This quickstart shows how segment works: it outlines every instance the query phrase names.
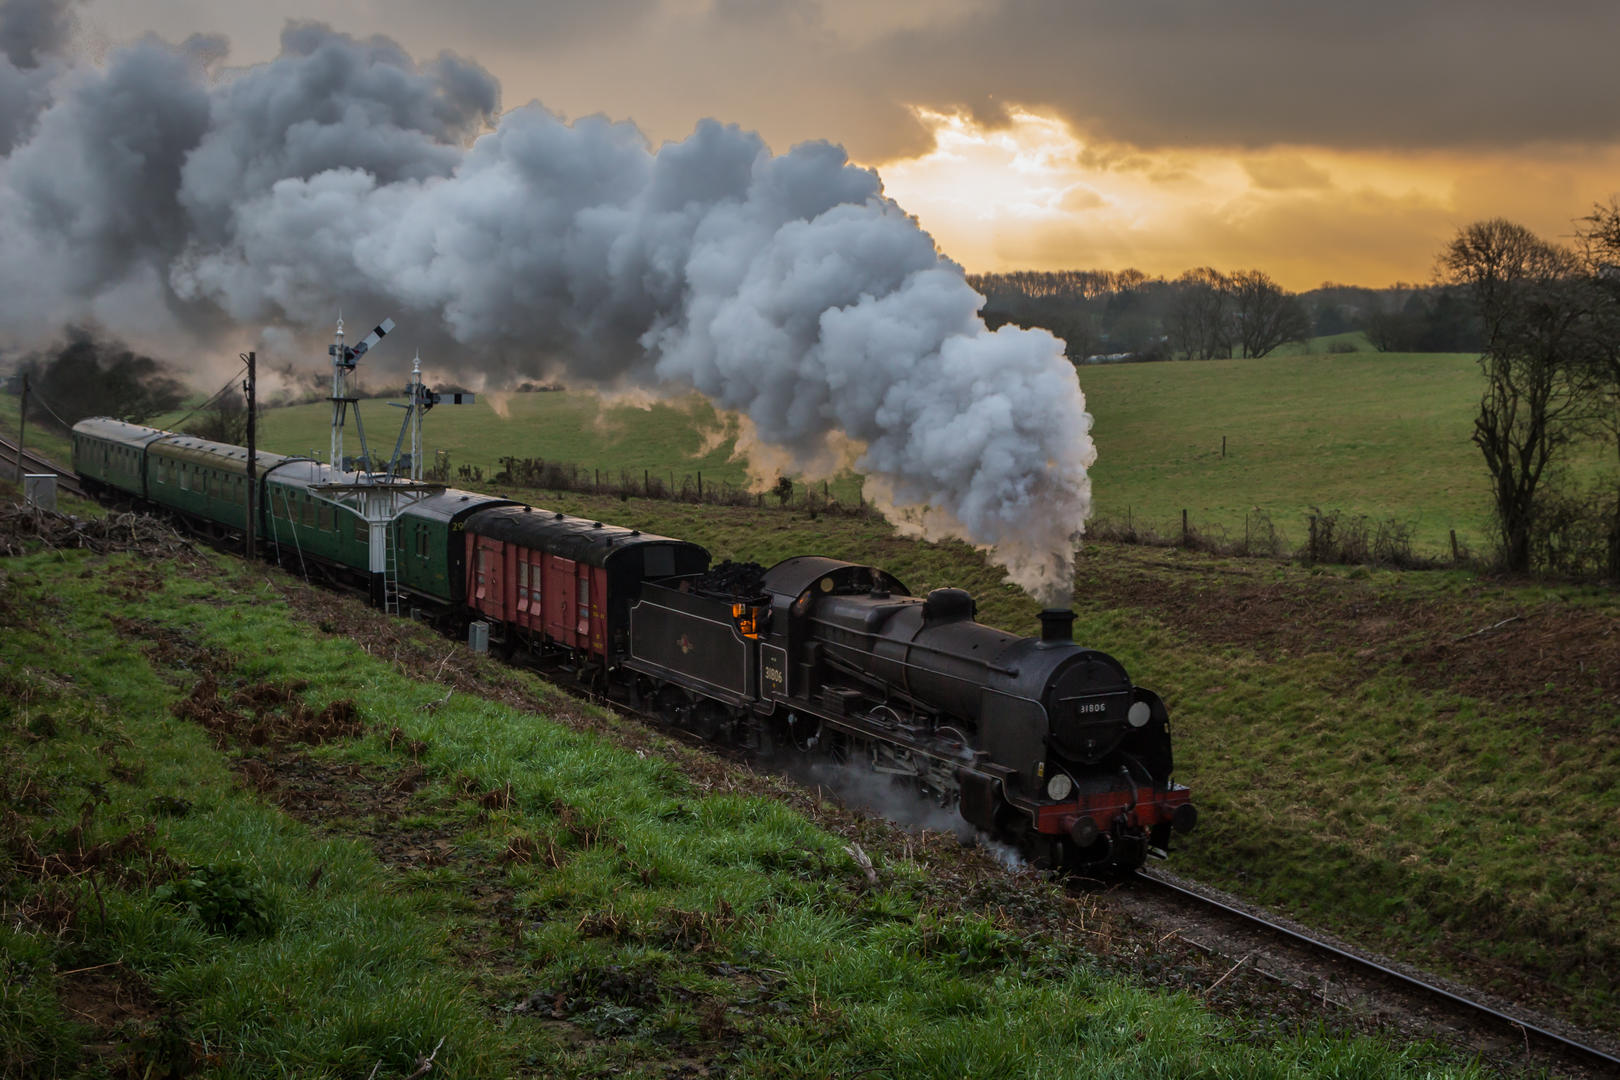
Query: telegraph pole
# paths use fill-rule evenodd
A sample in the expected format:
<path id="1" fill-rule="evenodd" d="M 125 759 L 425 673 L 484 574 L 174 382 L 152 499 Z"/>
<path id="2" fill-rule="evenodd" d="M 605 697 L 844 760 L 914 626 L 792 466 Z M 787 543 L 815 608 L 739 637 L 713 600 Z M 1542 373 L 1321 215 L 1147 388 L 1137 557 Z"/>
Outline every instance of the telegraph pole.
<path id="1" fill-rule="evenodd" d="M 246 556 L 251 559 L 256 555 L 255 521 L 256 435 L 256 353 L 251 351 L 243 355 L 247 368 L 247 376 L 243 383 L 247 407 L 247 420 L 246 433 L 247 451 L 245 534 Z"/>
<path id="2" fill-rule="evenodd" d="M 20 400 L 18 450 L 16 468 L 16 482 L 20 487 L 23 482 L 23 452 L 29 391 L 29 374 L 25 371 L 22 376 L 22 388 Z"/>

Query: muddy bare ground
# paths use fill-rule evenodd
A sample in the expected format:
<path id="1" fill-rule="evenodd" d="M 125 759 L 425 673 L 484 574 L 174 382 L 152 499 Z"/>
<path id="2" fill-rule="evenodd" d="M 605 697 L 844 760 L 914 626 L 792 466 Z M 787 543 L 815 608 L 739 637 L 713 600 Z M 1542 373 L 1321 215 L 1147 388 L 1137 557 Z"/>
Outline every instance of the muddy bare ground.
<path id="1" fill-rule="evenodd" d="M 1479 580 L 1449 593 L 1435 589 L 1420 570 L 1393 584 L 1377 576 L 1352 578 L 1268 560 L 1219 559 L 1174 551 L 1109 546 L 1080 560 L 1076 595 L 1084 605 L 1150 612 L 1161 622 L 1215 646 L 1242 646 L 1270 659 L 1330 651 L 1354 659 L 1362 672 L 1396 666 L 1422 686 L 1441 686 L 1496 704 L 1533 707 L 1569 717 L 1613 715 L 1620 707 L 1620 604 L 1611 599 L 1579 605 L 1540 589 Z"/>

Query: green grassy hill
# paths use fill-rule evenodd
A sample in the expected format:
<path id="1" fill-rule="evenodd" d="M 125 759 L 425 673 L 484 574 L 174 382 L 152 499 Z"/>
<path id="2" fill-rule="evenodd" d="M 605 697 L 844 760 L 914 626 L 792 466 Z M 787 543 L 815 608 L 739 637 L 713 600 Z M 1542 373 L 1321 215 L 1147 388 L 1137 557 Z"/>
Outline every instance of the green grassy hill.
<path id="1" fill-rule="evenodd" d="M 1312 343 L 1312 353 L 1194 363 L 1099 365 L 1080 369 L 1099 453 L 1093 488 L 1097 518 L 1173 532 L 1184 508 L 1195 527 L 1243 537 L 1246 517 L 1261 510 L 1293 545 L 1303 541 L 1310 508 L 1395 520 L 1409 528 L 1419 551 L 1448 552 L 1451 529 L 1475 551 L 1488 547 L 1490 505 L 1483 463 L 1470 440 L 1480 381 L 1476 359 L 1464 354 L 1325 353 L 1334 338 Z M 706 484 L 744 484 L 744 463 L 732 460 L 734 433 L 706 402 L 693 398 L 674 406 L 606 406 L 593 394 L 552 392 L 488 396 L 473 406 L 437 409 L 428 418 L 424 435 L 428 451 L 448 450 L 455 466 L 476 465 L 492 476 L 502 456 L 535 457 L 602 470 L 604 480 L 651 470 L 678 488 L 701 471 Z M 330 407 L 312 404 L 267 412 L 264 445 L 277 451 L 326 454 Z M 391 449 L 401 413 L 379 401 L 364 403 L 371 443 Z M 853 502 L 857 483 L 851 478 L 835 484 L 834 493 Z"/>
<path id="2" fill-rule="evenodd" d="M 1434 554 L 1448 549 L 1451 529 L 1476 550 L 1488 543 L 1489 501 L 1483 466 L 1470 438 L 1479 380 L 1475 359 L 1467 354 L 1311 353 L 1258 359 L 1085 367 L 1080 372 L 1099 450 L 1093 486 L 1097 517 L 1169 530 L 1185 508 L 1195 526 L 1242 536 L 1246 516 L 1261 510 L 1296 544 L 1303 538 L 1305 517 L 1311 507 L 1398 521 L 1410 527 L 1419 548 Z M 744 484 L 745 466 L 732 458 L 734 431 L 702 400 L 641 408 L 605 405 L 594 395 L 578 393 L 520 393 L 488 397 L 471 406 L 435 409 L 425 425 L 427 451 L 448 450 L 455 466 L 478 465 L 491 476 L 501 456 L 534 457 L 602 470 L 604 479 L 651 470 L 676 486 L 701 471 L 707 484 Z M 326 453 L 330 408 L 320 403 L 268 411 L 263 444 L 280 452 Z M 379 401 L 364 403 L 370 441 L 386 450 L 397 436 L 400 413 Z M 854 479 L 835 484 L 835 494 L 854 500 Z"/>
<path id="3" fill-rule="evenodd" d="M 1298 543 L 1310 507 L 1407 522 L 1425 550 L 1440 551 L 1451 529 L 1476 546 L 1485 540 L 1490 506 L 1483 462 L 1470 440 L 1480 381 L 1475 357 L 1461 354 L 1387 354 L 1360 352 L 1084 368 L 1080 373 L 1100 454 L 1092 476 L 1097 516 L 1166 528 L 1185 508 L 1194 524 L 1218 525 L 1241 537 L 1245 515 L 1259 508 Z"/>
<path id="4" fill-rule="evenodd" d="M 1092 476 L 1097 519 L 1175 533 L 1184 509 L 1195 527 L 1242 539 L 1247 518 L 1261 511 L 1294 547 L 1303 541 L 1311 508 L 1398 522 L 1408 528 L 1420 553 L 1446 554 L 1451 530 L 1474 552 L 1490 547 L 1489 493 L 1484 465 L 1470 438 L 1481 382 L 1475 358 L 1465 354 L 1382 354 L 1366 350 L 1357 334 L 1313 341 L 1308 353 L 1252 359 L 1088 366 L 1080 370 L 1100 455 Z M 425 423 L 426 458 L 447 450 L 454 470 L 473 465 L 492 478 L 505 456 L 575 464 L 614 484 L 624 475 L 639 483 L 646 471 L 678 490 L 702 475 L 705 486 L 746 485 L 746 466 L 733 458 L 735 429 L 699 398 L 645 408 L 606 404 L 596 395 L 573 392 L 484 394 L 475 405 L 435 409 Z M 260 440 L 268 450 L 327 456 L 330 406 L 313 403 L 266 411 Z M 377 399 L 362 404 L 371 447 L 386 456 L 397 439 L 402 412 Z M 858 496 L 858 478 L 835 480 L 831 494 L 851 503 Z M 15 431 L 16 399 L 0 397 L 0 428 Z M 1364 351 L 1338 355 L 1325 350 L 1342 341 L 1360 345 Z M 66 446 L 35 427 L 30 443 Z M 351 425 L 348 448 L 359 451 Z M 159 427 L 179 416 L 155 418 Z"/>

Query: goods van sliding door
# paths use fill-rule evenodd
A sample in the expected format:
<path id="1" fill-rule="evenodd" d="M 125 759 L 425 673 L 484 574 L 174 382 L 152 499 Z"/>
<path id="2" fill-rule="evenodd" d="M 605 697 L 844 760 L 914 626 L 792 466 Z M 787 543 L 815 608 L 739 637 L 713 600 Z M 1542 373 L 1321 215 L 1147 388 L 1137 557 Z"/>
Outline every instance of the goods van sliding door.
<path id="1" fill-rule="evenodd" d="M 578 622 L 576 603 L 577 588 L 576 561 L 553 556 L 548 556 L 545 562 L 543 601 L 546 634 L 561 644 L 572 647 L 581 642 L 576 642 L 576 629 Z"/>

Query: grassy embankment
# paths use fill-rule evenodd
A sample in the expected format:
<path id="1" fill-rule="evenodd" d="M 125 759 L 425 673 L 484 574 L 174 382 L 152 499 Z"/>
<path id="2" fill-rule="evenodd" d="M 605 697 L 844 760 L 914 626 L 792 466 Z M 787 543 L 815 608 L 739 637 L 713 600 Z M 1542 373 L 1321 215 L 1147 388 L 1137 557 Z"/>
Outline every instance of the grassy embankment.
<path id="1" fill-rule="evenodd" d="M 66 468 L 71 468 L 71 441 L 69 436 L 56 430 L 54 426 L 46 426 L 31 419 L 26 429 L 21 432 L 27 449 L 44 455 Z M 20 397 L 0 393 L 0 435 L 15 443 L 19 433 Z M 11 480 L 10 475 L 0 479 Z"/>
<path id="2" fill-rule="evenodd" d="M 1458 572 L 1401 573 L 1312 568 L 1116 545 L 1086 547 L 1077 573 L 1077 639 L 1115 655 L 1171 705 L 1180 780 L 1193 788 L 1204 814 L 1198 832 L 1177 844 L 1172 867 L 1389 951 L 1611 1028 L 1620 1006 L 1620 928 L 1611 917 L 1620 889 L 1620 838 L 1606 825 L 1620 817 L 1620 723 L 1615 709 L 1620 648 L 1590 654 L 1555 635 L 1596 643 L 1620 615 L 1620 605 L 1605 590 L 1495 586 Z M 717 557 L 762 561 L 812 552 L 885 566 L 917 592 L 945 585 L 965 586 L 980 600 L 980 619 L 1019 633 L 1037 633 L 1036 605 L 963 544 L 920 544 L 897 538 L 880 522 L 534 492 L 537 504 L 704 542 Z M 1514 624 L 1490 634 L 1472 635 L 1504 618 Z"/>
<path id="3" fill-rule="evenodd" d="M 0 697 L 0 859 L 0 1073 L 8 1077 L 140 1075 L 402 1077 L 437 1049 L 435 1076 L 695 1075 L 711 1067 L 732 1076 L 1435 1076 L 1461 1072 L 1420 1054 L 1309 1033 L 1283 1034 L 1214 1015 L 1190 995 L 1144 990 L 1102 972 L 1080 933 L 1039 931 L 1020 921 L 1017 894 L 941 890 L 914 860 L 877 848 L 874 884 L 842 842 L 779 802 L 731 791 L 737 773 L 711 760 L 695 774 L 680 771 L 663 741 L 561 697 L 534 678 L 464 656 L 418 627 L 286 584 L 277 574 L 207 554 L 180 559 L 51 551 L 0 561 L 3 687 Z M 372 648 L 350 635 L 370 627 Z"/>

